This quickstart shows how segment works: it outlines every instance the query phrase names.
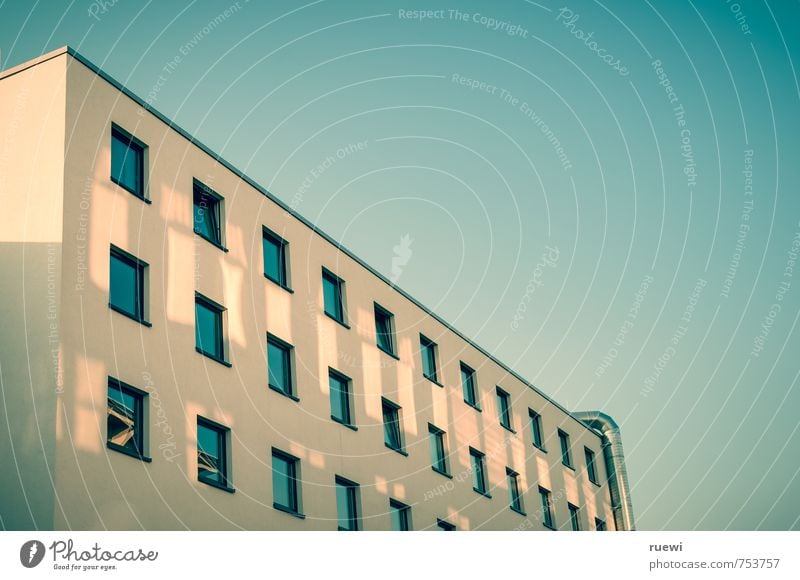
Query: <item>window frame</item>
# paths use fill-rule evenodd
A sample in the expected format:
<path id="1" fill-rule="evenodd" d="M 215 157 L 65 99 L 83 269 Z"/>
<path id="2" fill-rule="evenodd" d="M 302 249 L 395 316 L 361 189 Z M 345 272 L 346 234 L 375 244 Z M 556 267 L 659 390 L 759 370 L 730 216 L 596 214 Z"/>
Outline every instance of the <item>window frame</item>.
<path id="1" fill-rule="evenodd" d="M 520 474 L 509 467 L 506 467 L 506 473 L 509 492 L 510 509 L 515 512 L 521 515 L 527 515 L 524 509 L 524 502 L 523 493 L 521 490 L 519 482 Z"/>
<path id="2" fill-rule="evenodd" d="M 390 498 L 389 504 L 390 510 L 390 522 L 392 525 L 392 531 L 413 531 L 412 523 L 411 506 L 408 505 L 393 498 Z M 399 521 L 401 525 L 399 529 L 395 529 L 393 525 L 393 517 L 395 512 L 398 514 Z"/>
<path id="3" fill-rule="evenodd" d="M 456 531 L 456 526 L 450 522 L 441 518 L 437 518 L 437 526 L 440 531 Z"/>
<path id="4" fill-rule="evenodd" d="M 572 462 L 570 435 L 566 432 L 559 428 L 558 433 L 559 442 L 561 453 L 562 465 L 574 470 L 574 465 Z"/>
<path id="5" fill-rule="evenodd" d="M 513 416 L 511 408 L 511 397 L 509 393 L 500 387 L 496 385 L 496 391 L 498 407 L 498 416 L 500 425 L 507 430 L 515 434 L 516 432 L 513 427 Z"/>
<path id="6" fill-rule="evenodd" d="M 197 473 L 197 480 L 200 482 L 233 494 L 235 490 L 232 484 L 231 471 L 232 466 L 230 444 L 230 428 L 205 417 L 197 415 L 196 434 L 196 450 L 198 458 Z M 201 425 L 205 428 L 216 432 L 220 453 L 218 460 L 220 474 L 222 482 L 203 477 L 200 472 L 200 464 L 199 460 L 200 446 L 199 432 Z"/>
<path id="7" fill-rule="evenodd" d="M 147 327 L 153 326 L 148 320 L 149 310 L 148 297 L 149 276 L 148 272 L 149 264 L 130 253 L 111 243 L 109 254 L 109 278 L 108 305 L 110 309 L 127 317 Z M 135 273 L 135 298 L 138 307 L 135 313 L 130 312 L 112 302 L 112 263 L 113 258 L 132 267 Z"/>
<path id="8" fill-rule="evenodd" d="M 225 316 L 227 309 L 222 305 L 202 294 L 195 292 L 195 319 L 196 341 L 195 347 L 197 352 L 227 367 L 233 366 L 228 360 L 228 348 L 225 330 L 226 325 Z M 197 322 L 197 305 L 199 304 L 218 315 L 215 325 L 219 333 L 219 340 L 217 346 L 221 353 L 219 356 L 212 352 L 207 351 L 202 348 L 199 343 L 199 328 Z"/>
<path id="9" fill-rule="evenodd" d="M 346 283 L 342 278 L 323 266 L 322 269 L 322 277 L 323 311 L 326 316 L 335 321 L 346 328 L 350 328 L 347 322 L 347 312 L 345 294 L 344 288 Z M 336 294 L 338 314 L 329 312 L 327 306 L 325 287 L 326 281 L 333 284 L 336 289 Z"/>
<path id="10" fill-rule="evenodd" d="M 432 470 L 440 474 L 452 479 L 452 475 L 450 474 L 449 455 L 447 444 L 447 432 L 428 422 L 428 429 L 431 452 L 431 458 Z M 441 441 L 441 449 L 442 453 L 441 462 L 438 456 L 439 447 L 438 442 Z M 443 465 L 444 470 L 438 465 Z"/>
<path id="11" fill-rule="evenodd" d="M 196 178 L 193 178 L 193 197 L 192 220 L 194 233 L 214 246 L 228 253 L 225 243 L 225 236 L 226 232 L 225 223 L 225 198 L 210 187 L 206 185 Z M 197 221 L 195 218 L 195 209 L 198 205 L 195 201 L 198 194 L 206 196 L 214 201 L 213 211 L 212 215 L 216 221 L 213 225 L 218 239 L 214 239 L 208 236 L 198 228 Z"/>
<path id="12" fill-rule="evenodd" d="M 545 527 L 555 531 L 555 523 L 551 495 L 551 491 L 539 486 L 538 488 L 540 500 L 540 507 L 542 514 L 542 522 Z"/>
<path id="13" fill-rule="evenodd" d="M 595 517 L 594 519 L 595 527 L 595 531 L 601 531 L 599 532 L 607 531 L 607 525 L 605 521 L 603 519 Z"/>
<path id="14" fill-rule="evenodd" d="M 571 531 L 582 531 L 580 521 L 580 508 L 574 504 L 567 502 L 571 528 Z"/>
<path id="15" fill-rule="evenodd" d="M 478 411 L 482 411 L 480 404 L 480 399 L 476 376 L 476 371 L 471 367 L 462 361 L 460 361 L 460 375 L 462 386 L 462 393 L 466 404 Z M 465 373 L 469 379 L 470 389 L 467 388 L 467 381 L 465 381 Z M 471 402 L 468 399 L 468 392 L 475 401 Z"/>
<path id="16" fill-rule="evenodd" d="M 420 342 L 421 368 L 423 377 L 441 387 L 442 385 L 439 380 L 438 365 L 438 345 L 433 341 L 422 334 L 420 334 Z M 432 372 L 432 376 L 426 373 L 425 368 L 426 364 L 425 353 L 429 351 L 431 353 L 433 369 Z"/>
<path id="17" fill-rule="evenodd" d="M 408 453 L 405 450 L 405 438 L 402 423 L 401 406 L 384 397 L 381 397 L 382 411 L 382 416 L 384 431 L 384 442 L 386 447 L 407 457 Z M 387 422 L 387 410 L 394 416 L 389 418 L 396 423 L 395 427 L 397 440 L 397 446 L 393 445 L 389 440 L 390 430 L 390 426 Z"/>
<path id="18" fill-rule="evenodd" d="M 469 448 L 470 460 L 470 469 L 473 473 L 473 490 L 477 493 L 486 497 L 491 498 L 489 490 L 489 481 L 487 469 L 486 457 L 484 453 L 470 446 Z M 476 484 L 480 483 L 480 489 Z M 480 480 L 478 478 L 479 474 Z"/>
<path id="19" fill-rule="evenodd" d="M 353 481 L 338 475 L 335 475 L 335 485 L 337 512 L 337 531 L 360 531 L 362 528 L 360 502 L 360 485 Z M 340 507 L 339 502 L 338 489 L 340 486 L 346 489 L 348 494 L 347 498 L 348 508 L 352 507 L 353 513 L 348 513 L 347 518 L 352 527 L 348 528 L 344 528 L 339 524 L 342 519 L 339 511 Z"/>
<path id="20" fill-rule="evenodd" d="M 393 313 L 376 302 L 374 302 L 374 312 L 376 339 L 376 345 L 378 349 L 392 357 L 399 360 L 396 347 L 396 334 Z M 387 331 L 385 334 L 379 330 L 379 317 L 386 321 Z M 388 341 L 388 348 L 381 344 L 380 336 L 385 336 Z"/>
<path id="21" fill-rule="evenodd" d="M 542 415 L 529 407 L 529 422 L 531 426 L 531 433 L 533 445 L 544 453 L 548 453 L 545 447 L 543 432 L 543 422 Z"/>
<path id="22" fill-rule="evenodd" d="M 106 447 L 110 449 L 148 463 L 153 461 L 148 452 L 149 437 L 148 428 L 148 410 L 149 404 L 148 393 L 114 377 L 108 376 L 106 391 L 107 406 L 106 415 Z M 135 401 L 134 411 L 134 445 L 136 451 L 131 450 L 110 440 L 108 428 L 109 408 L 109 399 L 108 391 L 114 388 L 133 397 Z"/>
<path id="23" fill-rule="evenodd" d="M 354 414 L 352 394 L 352 379 L 346 375 L 335 369 L 329 367 L 328 377 L 329 393 L 331 405 L 331 419 L 340 424 L 353 430 L 357 430 L 354 419 Z M 333 412 L 333 393 L 331 387 L 331 378 L 336 378 L 340 383 L 344 383 L 344 391 L 340 390 L 340 395 L 344 392 L 344 403 L 341 407 L 346 410 L 347 415 L 346 420 L 335 416 Z"/>
<path id="24" fill-rule="evenodd" d="M 300 401 L 296 391 L 294 350 L 294 346 L 271 333 L 267 332 L 267 371 L 268 387 L 272 390 L 295 401 Z M 285 369 L 284 370 L 284 382 L 288 384 L 288 391 L 280 388 L 272 383 L 272 378 L 273 374 L 270 370 L 270 359 L 269 352 L 270 346 L 280 349 L 284 358 Z"/>
<path id="25" fill-rule="evenodd" d="M 271 447 L 271 462 L 273 491 L 273 508 L 275 509 L 303 519 L 305 518 L 302 508 L 302 488 L 300 472 L 300 459 L 297 457 L 275 447 Z M 286 506 L 276 501 L 276 472 L 274 465 L 276 458 L 284 462 L 290 467 L 286 482 L 288 495 L 292 504 L 294 505 Z"/>
<path id="26" fill-rule="evenodd" d="M 587 470 L 587 477 L 591 483 L 597 486 L 600 486 L 596 461 L 596 453 L 588 447 L 584 446 L 584 453 Z"/>
<path id="27" fill-rule="evenodd" d="M 147 196 L 148 190 L 146 176 L 147 155 L 148 147 L 145 143 L 117 124 L 112 122 L 111 127 L 111 131 L 109 177 L 110 181 L 144 202 L 150 205 L 151 201 Z M 139 162 L 136 170 L 141 191 L 135 191 L 119 180 L 115 178 L 113 171 L 113 159 L 114 155 L 113 150 L 113 142 L 115 138 L 121 142 L 125 142 L 128 149 L 132 149 L 138 153 Z"/>
<path id="28" fill-rule="evenodd" d="M 287 291 L 293 292 L 291 285 L 289 251 L 289 242 L 265 226 L 262 226 L 262 262 L 264 277 Z M 267 272 L 266 253 L 264 250 L 266 240 L 278 247 L 278 268 L 279 270 L 277 279 Z"/>

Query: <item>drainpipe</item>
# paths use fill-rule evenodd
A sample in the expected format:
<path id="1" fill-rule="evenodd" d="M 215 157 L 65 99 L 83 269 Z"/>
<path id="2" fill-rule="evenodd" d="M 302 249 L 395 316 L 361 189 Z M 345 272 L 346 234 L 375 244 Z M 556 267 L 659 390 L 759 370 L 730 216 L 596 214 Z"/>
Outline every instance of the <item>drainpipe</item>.
<path id="1" fill-rule="evenodd" d="M 601 411 L 590 411 L 588 412 L 576 412 L 572 415 L 587 425 L 601 432 L 603 436 L 602 445 L 611 497 L 611 502 L 616 530 L 635 530 L 630 491 L 619 426 L 611 417 Z"/>

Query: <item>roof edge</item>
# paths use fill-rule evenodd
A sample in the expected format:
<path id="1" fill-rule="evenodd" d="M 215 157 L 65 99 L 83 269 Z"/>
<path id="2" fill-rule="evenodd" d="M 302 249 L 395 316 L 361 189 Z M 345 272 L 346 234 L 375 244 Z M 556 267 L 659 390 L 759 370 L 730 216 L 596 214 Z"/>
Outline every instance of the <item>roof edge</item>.
<path id="1" fill-rule="evenodd" d="M 50 52 L 5 70 L 0 71 L 0 80 L 7 78 L 50 60 L 64 54 L 69 54 L 73 56 L 77 53 L 68 46 L 64 46 Z"/>

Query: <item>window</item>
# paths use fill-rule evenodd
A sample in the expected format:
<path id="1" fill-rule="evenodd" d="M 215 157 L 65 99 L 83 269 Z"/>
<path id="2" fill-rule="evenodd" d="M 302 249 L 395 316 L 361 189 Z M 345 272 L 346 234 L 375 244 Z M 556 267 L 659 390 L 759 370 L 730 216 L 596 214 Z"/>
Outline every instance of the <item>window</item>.
<path id="1" fill-rule="evenodd" d="M 331 411 L 331 418 L 347 426 L 352 426 L 352 415 L 350 389 L 351 379 L 329 368 L 329 380 Z"/>
<path id="2" fill-rule="evenodd" d="M 197 447 L 198 469 L 198 480 L 213 486 L 232 491 L 229 481 L 228 466 L 228 428 L 222 426 L 202 417 L 197 418 Z"/>
<path id="3" fill-rule="evenodd" d="M 145 304 L 146 272 L 147 264 L 118 248 L 111 246 L 110 255 L 109 300 L 109 307 L 139 322 L 149 326 L 146 320 Z"/>
<path id="4" fill-rule="evenodd" d="M 387 310 L 375 303 L 374 310 L 376 333 L 376 342 L 378 347 L 385 352 L 396 357 L 395 346 L 393 315 Z"/>
<path id="5" fill-rule="evenodd" d="M 605 521 L 601 519 L 597 518 L 595 518 L 595 527 L 596 531 L 606 531 L 607 529 Z"/>
<path id="6" fill-rule="evenodd" d="M 513 432 L 510 405 L 510 395 L 498 386 L 496 389 L 497 394 L 499 419 L 501 426 Z"/>
<path id="7" fill-rule="evenodd" d="M 519 485 L 519 474 L 511 469 L 507 467 L 506 470 L 509 492 L 511 509 L 519 513 L 524 515 L 523 501 Z"/>
<path id="8" fill-rule="evenodd" d="M 285 240 L 275 234 L 266 228 L 263 228 L 263 236 L 262 243 L 263 251 L 264 273 L 265 277 L 280 285 L 284 288 L 289 289 L 288 271 L 287 265 L 288 244 Z"/>
<path id="9" fill-rule="evenodd" d="M 437 519 L 437 529 L 440 531 L 455 531 L 456 529 L 455 525 L 451 523 L 441 519 Z"/>
<path id="10" fill-rule="evenodd" d="M 390 503 L 391 529 L 394 531 L 411 531 L 411 507 L 391 498 Z"/>
<path id="11" fill-rule="evenodd" d="M 338 521 L 338 529 L 342 531 L 357 531 L 360 527 L 358 484 L 337 476 L 335 480 Z"/>
<path id="12" fill-rule="evenodd" d="M 111 155 L 111 180 L 139 198 L 145 200 L 144 173 L 144 165 L 145 145 L 128 133 L 112 124 Z"/>
<path id="13" fill-rule="evenodd" d="M 194 214 L 194 232 L 218 247 L 224 250 L 223 241 L 223 198 L 195 179 L 193 186 Z"/>
<path id="14" fill-rule="evenodd" d="M 529 408 L 529 415 L 534 446 L 535 446 L 543 451 L 546 451 L 543 444 L 542 427 L 542 420 L 541 415 Z"/>
<path id="15" fill-rule="evenodd" d="M 224 307 L 199 294 L 195 295 L 196 323 L 196 349 L 201 353 L 217 361 L 229 366 L 225 359 L 225 349 L 223 329 L 223 317 Z"/>
<path id="16" fill-rule="evenodd" d="M 568 507 L 569 511 L 571 527 L 572 531 L 580 531 L 580 526 L 579 509 L 577 506 L 568 503 Z"/>
<path id="17" fill-rule="evenodd" d="M 292 398 L 296 398 L 294 391 L 293 371 L 292 358 L 293 346 L 270 334 L 267 334 L 267 352 L 268 374 L 268 384 L 270 388 Z"/>
<path id="18" fill-rule="evenodd" d="M 400 419 L 400 407 L 385 398 L 382 398 L 382 412 L 383 416 L 385 445 L 394 450 L 404 453 L 403 448 L 403 440 Z"/>
<path id="19" fill-rule="evenodd" d="M 558 434 L 560 445 L 563 465 L 568 467 L 573 468 L 571 456 L 570 449 L 569 435 L 565 432 L 559 429 Z"/>
<path id="20" fill-rule="evenodd" d="M 433 382 L 438 384 L 437 361 L 437 345 L 422 335 L 420 335 L 420 339 L 423 376 Z"/>
<path id="21" fill-rule="evenodd" d="M 488 485 L 486 473 L 485 456 L 483 453 L 470 447 L 469 449 L 471 464 L 471 468 L 473 475 L 473 489 L 477 492 L 484 495 L 489 495 L 488 490 Z"/>
<path id="22" fill-rule="evenodd" d="M 300 502 L 299 475 L 299 459 L 293 456 L 273 448 L 272 453 L 273 502 L 273 506 L 277 509 L 297 515 L 301 515 Z"/>
<path id="23" fill-rule="evenodd" d="M 431 450 L 432 465 L 432 469 L 444 475 L 449 475 L 448 463 L 447 459 L 446 432 L 438 428 L 431 424 L 428 425 Z"/>
<path id="24" fill-rule="evenodd" d="M 322 282 L 323 286 L 324 310 L 325 314 L 344 325 L 345 323 L 344 317 L 343 288 L 344 282 L 334 274 L 323 268 Z"/>
<path id="25" fill-rule="evenodd" d="M 599 483 L 595 461 L 595 453 L 591 450 L 589 448 L 585 448 L 585 457 L 588 477 L 591 482 L 599 486 Z"/>
<path id="26" fill-rule="evenodd" d="M 543 524 L 549 528 L 554 529 L 554 523 L 552 510 L 551 497 L 550 491 L 546 490 L 545 488 L 539 487 L 539 492 L 541 504 L 542 516 Z"/>
<path id="27" fill-rule="evenodd" d="M 463 363 L 461 363 L 460 368 L 462 385 L 465 403 L 480 411 L 480 407 L 478 403 L 475 380 L 475 371 L 471 368 Z"/>
<path id="28" fill-rule="evenodd" d="M 144 432 L 145 428 L 145 407 L 146 393 L 109 377 L 108 382 L 107 405 L 107 447 L 149 462 L 150 458 L 146 457 Z"/>

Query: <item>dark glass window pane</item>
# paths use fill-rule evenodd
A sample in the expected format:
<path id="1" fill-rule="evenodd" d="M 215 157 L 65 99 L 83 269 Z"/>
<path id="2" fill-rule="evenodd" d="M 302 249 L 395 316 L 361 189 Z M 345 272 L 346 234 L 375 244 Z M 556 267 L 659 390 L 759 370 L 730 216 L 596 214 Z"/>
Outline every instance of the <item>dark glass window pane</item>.
<path id="1" fill-rule="evenodd" d="M 290 354 L 288 348 L 273 341 L 268 339 L 268 363 L 269 385 L 286 394 L 292 394 L 291 376 L 290 367 Z"/>
<path id="2" fill-rule="evenodd" d="M 141 412 L 140 397 L 135 395 L 117 383 L 110 382 L 108 388 L 107 440 L 115 445 L 122 447 L 136 454 L 140 454 L 141 437 Z"/>
<path id="3" fill-rule="evenodd" d="M 445 448 L 444 433 L 429 427 L 430 431 L 430 439 L 432 459 L 433 467 L 443 473 L 447 473 L 446 453 Z"/>
<path id="4" fill-rule="evenodd" d="M 484 458 L 482 454 L 474 450 L 470 450 L 471 460 L 471 465 L 473 473 L 473 486 L 475 490 L 481 493 L 486 493 L 487 490 L 485 473 Z"/>
<path id="5" fill-rule="evenodd" d="M 438 383 L 435 354 L 435 345 L 431 342 L 423 337 L 421 337 L 421 347 L 423 371 L 423 375 L 427 378 Z"/>
<path id="6" fill-rule="evenodd" d="M 590 449 L 585 449 L 585 454 L 587 469 L 588 476 L 591 482 L 598 483 L 598 481 L 595 463 L 595 455 Z"/>
<path id="7" fill-rule="evenodd" d="M 569 445 L 569 437 L 566 433 L 559 430 L 558 434 L 559 436 L 561 450 L 562 456 L 562 463 L 567 466 L 572 466 Z"/>
<path id="8" fill-rule="evenodd" d="M 340 530 L 354 531 L 358 529 L 358 520 L 356 490 L 355 486 L 336 480 L 336 493 L 338 520 L 338 526 Z"/>
<path id="9" fill-rule="evenodd" d="M 332 373 L 329 378 L 331 409 L 331 413 L 334 418 L 346 424 L 350 424 L 351 420 L 350 414 L 349 395 L 349 390 L 347 381 Z"/>
<path id="10" fill-rule="evenodd" d="M 543 519 L 544 524 L 549 527 L 553 527 L 553 521 L 551 508 L 550 501 L 550 492 L 539 487 L 539 492 L 540 496 L 542 513 Z"/>
<path id="11" fill-rule="evenodd" d="M 222 336 L 222 329 L 221 312 L 215 309 L 201 301 L 196 301 L 196 346 L 203 352 L 213 356 L 219 359 L 223 359 Z"/>
<path id="12" fill-rule="evenodd" d="M 213 196 L 196 186 L 194 192 L 194 231 L 200 235 L 218 244 L 221 244 L 219 222 L 219 200 Z"/>
<path id="13" fill-rule="evenodd" d="M 398 409 L 389 403 L 384 402 L 383 407 L 383 414 L 385 441 L 386 445 L 394 449 L 402 449 L 402 443 Z"/>
<path id="14" fill-rule="evenodd" d="M 410 529 L 409 514 L 410 508 L 407 506 L 398 502 L 390 501 L 390 506 L 391 528 L 394 531 L 409 531 Z"/>
<path id="15" fill-rule="evenodd" d="M 440 433 L 436 435 L 437 459 L 437 466 L 442 472 L 447 472 L 446 455 L 445 450 L 444 439 L 444 435 Z"/>
<path id="16" fill-rule="evenodd" d="M 569 507 L 571 527 L 573 531 L 580 531 L 579 510 L 576 506 L 569 504 L 568 507 Z"/>
<path id="17" fill-rule="evenodd" d="M 502 390 L 497 390 L 500 421 L 501 425 L 511 430 L 510 404 L 509 400 L 510 396 Z"/>
<path id="18" fill-rule="evenodd" d="M 509 489 L 510 493 L 511 507 L 518 511 L 523 511 L 522 503 L 522 499 L 519 488 L 518 475 L 513 472 L 508 472 L 508 477 Z"/>
<path id="19" fill-rule="evenodd" d="M 543 448 L 542 440 L 541 417 L 540 415 L 531 410 L 529 410 L 533 440 L 534 445 L 540 448 Z"/>
<path id="20" fill-rule="evenodd" d="M 455 525 L 452 524 L 443 520 L 437 520 L 437 526 L 440 531 L 455 531 Z"/>
<path id="21" fill-rule="evenodd" d="M 326 314 L 343 323 L 343 317 L 340 281 L 329 274 L 323 273 L 323 280 L 324 309 Z"/>
<path id="22" fill-rule="evenodd" d="M 474 378 L 474 371 L 470 368 L 462 364 L 461 367 L 461 377 L 465 403 L 466 402 L 473 406 L 477 406 L 477 402 Z"/>
<path id="23" fill-rule="evenodd" d="M 143 150 L 128 138 L 115 131 L 112 135 L 111 156 L 111 179 L 138 196 L 143 196 L 142 182 L 143 170 Z"/>
<path id="24" fill-rule="evenodd" d="M 375 310 L 376 338 L 378 347 L 387 352 L 394 354 L 393 335 L 391 321 L 391 315 L 376 306 Z"/>
<path id="25" fill-rule="evenodd" d="M 606 529 L 606 525 L 604 521 L 600 519 L 596 518 L 595 519 L 595 527 L 597 531 L 605 531 Z"/>
<path id="26" fill-rule="evenodd" d="M 282 241 L 277 239 L 270 235 L 265 233 L 263 237 L 263 250 L 264 272 L 267 277 L 281 285 L 286 285 L 285 264 L 285 245 Z"/>
<path id="27" fill-rule="evenodd" d="M 199 479 L 213 481 L 224 486 L 225 482 L 224 447 L 224 434 L 218 430 L 202 423 L 198 423 L 197 429 L 198 475 Z"/>
<path id="28" fill-rule="evenodd" d="M 113 306 L 136 318 L 141 318 L 141 289 L 140 268 L 129 260 L 112 252 L 110 258 L 110 279 L 109 300 Z"/>
<path id="29" fill-rule="evenodd" d="M 274 503 L 292 511 L 297 511 L 298 507 L 296 489 L 296 468 L 295 461 L 273 453 L 272 461 L 273 477 L 273 499 Z"/>

